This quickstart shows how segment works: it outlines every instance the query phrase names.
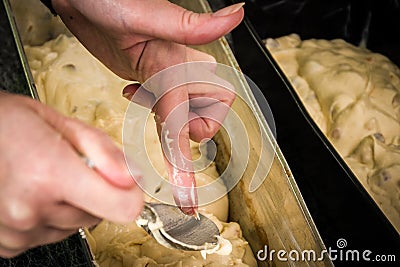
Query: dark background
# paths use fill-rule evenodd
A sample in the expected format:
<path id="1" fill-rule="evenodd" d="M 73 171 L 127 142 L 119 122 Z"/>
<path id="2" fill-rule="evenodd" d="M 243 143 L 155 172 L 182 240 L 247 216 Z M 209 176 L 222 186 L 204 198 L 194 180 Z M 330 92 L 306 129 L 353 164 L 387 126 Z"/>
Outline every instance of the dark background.
<path id="1" fill-rule="evenodd" d="M 336 0 L 332 1 L 314 0 L 247 0 L 245 7 L 246 15 L 250 18 L 253 25 L 261 38 L 274 37 L 278 37 L 292 33 L 298 33 L 304 39 L 316 38 L 327 39 L 331 39 L 340 38 L 356 45 L 364 44 L 367 48 L 375 52 L 381 53 L 387 56 L 398 65 L 400 65 L 400 55 L 399 51 L 400 39 L 400 1 L 396 0 Z M 243 2 L 241 1 L 225 1 L 228 2 Z"/>

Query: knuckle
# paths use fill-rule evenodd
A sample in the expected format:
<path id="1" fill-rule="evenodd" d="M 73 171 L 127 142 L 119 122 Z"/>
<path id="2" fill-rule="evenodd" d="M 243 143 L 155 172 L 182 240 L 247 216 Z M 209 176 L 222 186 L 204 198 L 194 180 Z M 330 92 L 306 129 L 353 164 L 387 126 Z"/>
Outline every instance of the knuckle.
<path id="1" fill-rule="evenodd" d="M 212 123 L 208 129 L 208 130 L 205 134 L 204 138 L 202 139 L 211 139 L 216 133 L 220 128 L 220 124 L 216 123 Z"/>
<path id="2" fill-rule="evenodd" d="M 219 100 L 224 103 L 230 107 L 232 105 L 236 98 L 236 94 L 234 90 L 229 87 L 224 87 L 226 86 L 219 88 L 218 97 L 220 98 Z M 227 107 L 223 107 L 224 110 Z"/>
<path id="3" fill-rule="evenodd" d="M 197 137 L 198 141 L 201 142 L 203 140 L 207 140 L 212 138 L 218 130 L 220 128 L 216 126 L 214 127 L 210 127 L 206 129 L 200 134 Z"/>
<path id="4" fill-rule="evenodd" d="M 23 252 L 25 251 L 23 250 L 12 250 L 1 248 L 0 249 L 0 257 L 7 259 L 9 259 L 13 258 L 17 256 Z"/>
<path id="5" fill-rule="evenodd" d="M 179 24 L 181 31 L 181 35 L 185 41 L 186 42 L 192 33 L 193 27 L 195 27 L 197 24 L 199 16 L 199 14 L 188 10 L 183 10 L 182 14 L 181 15 L 181 21 L 180 19 Z"/>
<path id="6" fill-rule="evenodd" d="M 8 256 L 14 256 L 20 252 L 25 250 L 29 248 L 30 244 L 30 241 L 29 234 L 25 233 L 23 233 L 11 230 L 5 230 L 3 228 L 0 234 L 0 247 L 4 252 L 8 252 Z"/>
<path id="7" fill-rule="evenodd" d="M 83 129 L 83 135 L 87 137 L 88 139 L 92 140 L 96 140 L 104 142 L 108 142 L 110 139 L 107 134 L 102 131 L 99 129 L 93 127 L 85 126 Z"/>
<path id="8" fill-rule="evenodd" d="M 132 195 L 133 196 L 131 201 L 124 201 L 124 205 L 122 211 L 124 211 L 120 213 L 120 220 L 126 222 L 131 222 L 135 220 L 139 215 L 141 212 L 144 203 L 143 196 L 137 194 L 137 193 Z M 134 203 L 133 205 L 130 203 Z"/>
<path id="9" fill-rule="evenodd" d="M 89 217 L 85 219 L 83 224 L 81 225 L 88 227 L 94 226 L 100 223 L 101 221 L 101 219 L 97 217 L 93 216 L 87 216 Z"/>
<path id="10" fill-rule="evenodd" d="M 232 104 L 236 98 L 236 93 L 230 90 L 227 90 L 226 94 L 226 98 L 227 98 L 229 104 Z"/>
<path id="11" fill-rule="evenodd" d="M 84 124 L 82 124 L 79 130 L 79 139 L 84 140 L 89 140 L 92 142 L 100 143 L 105 144 L 111 144 L 112 142 L 111 138 L 104 132 L 101 130 L 97 128 Z"/>
<path id="12" fill-rule="evenodd" d="M 139 215 L 141 210 L 136 206 L 132 207 L 130 207 L 123 216 L 124 221 L 131 222 L 135 220 Z"/>
<path id="13" fill-rule="evenodd" d="M 203 55 L 204 59 L 202 59 L 202 61 L 206 61 L 208 62 L 215 63 L 217 62 L 214 56 L 211 55 L 206 53 L 202 53 L 205 55 Z"/>
<path id="14" fill-rule="evenodd" d="M 37 226 L 38 222 L 38 216 L 34 209 L 30 204 L 19 201 L 10 201 L 7 206 L 4 214 L 5 216 L 5 221 L 8 225 L 14 229 L 21 231 L 28 231 L 33 229 Z"/>

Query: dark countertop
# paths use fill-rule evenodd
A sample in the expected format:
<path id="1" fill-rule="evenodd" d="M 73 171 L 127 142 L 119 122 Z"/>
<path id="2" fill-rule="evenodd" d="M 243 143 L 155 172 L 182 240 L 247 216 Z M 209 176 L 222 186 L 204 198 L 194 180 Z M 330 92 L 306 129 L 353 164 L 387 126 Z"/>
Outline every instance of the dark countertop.
<path id="1" fill-rule="evenodd" d="M 0 17 L 0 35 L 2 38 L 2 44 L 0 47 L 0 90 L 4 90 L 13 92 L 21 94 L 29 95 L 29 91 L 26 79 L 25 78 L 23 69 L 19 59 L 18 53 L 9 24 L 5 10 L 3 4 L 1 4 Z"/>

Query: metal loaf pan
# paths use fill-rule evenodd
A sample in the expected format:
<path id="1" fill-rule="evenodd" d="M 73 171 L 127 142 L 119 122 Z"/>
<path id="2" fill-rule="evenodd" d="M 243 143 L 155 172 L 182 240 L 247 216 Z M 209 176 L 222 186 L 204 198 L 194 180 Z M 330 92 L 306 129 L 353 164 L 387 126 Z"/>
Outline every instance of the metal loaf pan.
<path id="1" fill-rule="evenodd" d="M 249 134 L 250 151 L 248 164 L 240 180 L 229 194 L 230 213 L 229 220 L 238 222 L 242 228 L 244 237 L 248 240 L 255 254 L 266 247 L 277 251 L 281 249 L 286 251 L 295 250 L 300 252 L 304 250 L 314 250 L 318 255 L 326 248 L 312 219 L 290 169 L 271 131 L 262 111 L 263 107 L 259 106 L 246 79 L 238 71 L 235 86 L 245 101 L 236 100 L 232 107 L 246 124 L 246 128 Z M 265 136 L 270 144 L 276 148 L 271 167 L 266 178 L 256 191 L 249 193 L 249 185 L 257 167 L 263 167 L 264 162 L 259 162 L 260 154 L 260 135 Z M 239 70 L 240 68 L 225 38 L 221 39 L 210 44 L 196 47 L 213 55 L 218 62 Z M 220 170 L 225 170 L 227 160 L 230 156 L 229 144 L 239 140 L 230 140 L 226 132 L 220 131 L 214 139 L 218 146 L 216 162 Z M 327 256 L 321 261 L 299 262 L 272 260 L 259 260 L 259 266 L 286 266 L 290 265 L 303 266 L 332 266 L 331 260 Z M 173 1 L 195 12 L 209 12 L 210 8 L 206 0 L 195 1 L 189 0 Z M 22 46 L 19 45 L 19 54 L 33 97 L 37 98 L 37 94 Z M 29 37 L 22 34 L 30 32 L 20 27 L 13 27 L 16 44 L 28 44 Z M 34 8 L 26 8 L 24 16 L 39 16 L 35 19 L 46 19 L 51 23 L 51 14 L 39 15 Z M 87 241 L 81 244 L 82 253 L 86 252 Z M 15 16 L 17 21 L 24 20 L 15 13 L 9 17 Z M 8 6 L 8 0 L 3 0 L 4 5 Z M 34 3 L 30 2 L 23 5 L 29 6 Z M 55 35 L 51 33 L 47 36 L 51 38 Z M 91 263 L 90 256 L 87 263 Z"/>
<path id="2" fill-rule="evenodd" d="M 364 26 L 368 25 L 368 12 L 377 17 L 371 25 L 369 38 L 365 41 L 370 49 L 387 56 L 399 66 L 399 54 L 392 49 L 400 44 L 400 39 L 395 28 L 391 34 L 386 34 L 392 23 L 398 21 L 400 10 L 397 6 L 389 7 L 394 3 L 368 1 L 368 6 L 354 1 L 345 1 L 330 3 L 322 3 L 318 1 L 270 1 L 252 0 L 245 3 L 245 22 L 232 32 L 232 39 L 235 57 L 244 72 L 252 78 L 260 88 L 271 107 L 277 127 L 277 141 L 289 165 L 326 247 L 337 248 L 337 241 L 344 238 L 351 247 L 360 251 L 368 249 L 377 253 L 393 254 L 399 256 L 400 237 L 394 228 L 329 141 L 310 117 L 290 82 L 261 40 L 268 38 L 275 38 L 293 33 L 299 34 L 302 39 L 315 38 L 327 39 L 340 38 L 357 45 L 362 39 Z M 351 266 L 352 262 L 334 261 L 335 265 Z M 242 1 L 227 1 L 226 5 Z M 364 266 L 375 263 L 363 262 Z"/>

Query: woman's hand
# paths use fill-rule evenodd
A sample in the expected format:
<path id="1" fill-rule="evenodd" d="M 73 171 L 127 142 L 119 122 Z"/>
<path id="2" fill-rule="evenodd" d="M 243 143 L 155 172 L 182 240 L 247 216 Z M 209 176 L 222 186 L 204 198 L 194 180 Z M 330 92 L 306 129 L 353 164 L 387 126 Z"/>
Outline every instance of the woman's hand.
<path id="1" fill-rule="evenodd" d="M 142 83 L 155 74 L 164 69 L 177 64 L 193 61 L 210 61 L 215 62 L 214 58 L 206 54 L 187 47 L 186 45 L 196 45 L 208 43 L 226 34 L 239 24 L 244 14 L 242 4 L 237 4 L 223 9 L 215 13 L 201 14 L 194 13 L 171 3 L 166 0 L 120 0 L 116 1 L 100 0 L 52 0 L 54 8 L 71 31 L 89 51 L 115 73 L 125 79 L 138 81 Z M 218 131 L 220 124 L 211 119 L 199 117 L 187 124 L 192 117 L 188 100 L 192 100 L 199 95 L 206 97 L 218 97 L 213 101 L 219 101 L 230 106 L 234 99 L 234 94 L 230 91 L 216 87 L 215 90 L 208 90 L 196 85 L 189 85 L 172 91 L 162 97 L 153 108 L 156 114 L 158 129 L 178 104 L 187 103 L 186 107 L 182 107 L 178 125 L 184 126 L 178 133 L 169 137 L 179 150 L 174 150 L 174 158 L 183 157 L 190 160 L 189 136 L 194 137 L 196 141 L 211 137 Z M 181 187 L 174 190 L 174 200 L 186 214 L 196 214 L 197 200 L 194 177 L 190 165 L 184 170 L 176 168 L 176 162 L 167 161 L 170 180 L 173 184 Z M 126 97 L 131 98 L 135 88 L 127 88 L 124 92 Z"/>
<path id="2" fill-rule="evenodd" d="M 166 0 L 118 0 L 114 1 L 102 0 L 52 0 L 53 6 L 64 22 L 71 31 L 94 56 L 119 76 L 125 79 L 143 82 L 151 76 L 161 70 L 173 65 L 185 62 L 196 52 L 191 49 L 187 49 L 185 45 L 196 45 L 205 44 L 215 40 L 228 33 L 239 24 L 244 15 L 242 4 L 237 4 L 221 10 L 215 13 L 197 14 L 173 4 Z"/>
<path id="3" fill-rule="evenodd" d="M 0 257 L 12 257 L 32 247 L 60 240 L 77 231 L 78 227 L 95 225 L 102 218 L 118 222 L 131 222 L 138 216 L 143 204 L 143 194 L 128 172 L 122 152 L 114 145 L 110 138 L 103 133 L 76 120 L 64 117 L 48 107 L 27 97 L 17 96 L 0 92 L 0 112 L 1 116 L 0 127 Z M 88 167 L 80 155 L 84 155 L 91 159 L 95 165 L 94 170 Z"/>

